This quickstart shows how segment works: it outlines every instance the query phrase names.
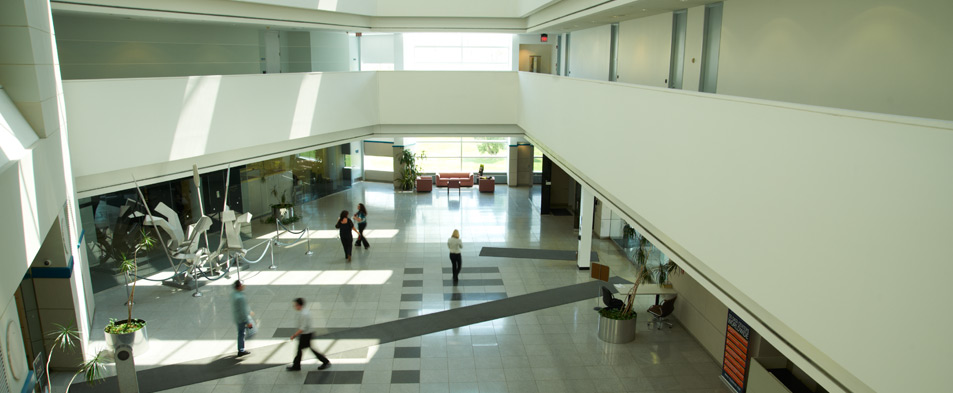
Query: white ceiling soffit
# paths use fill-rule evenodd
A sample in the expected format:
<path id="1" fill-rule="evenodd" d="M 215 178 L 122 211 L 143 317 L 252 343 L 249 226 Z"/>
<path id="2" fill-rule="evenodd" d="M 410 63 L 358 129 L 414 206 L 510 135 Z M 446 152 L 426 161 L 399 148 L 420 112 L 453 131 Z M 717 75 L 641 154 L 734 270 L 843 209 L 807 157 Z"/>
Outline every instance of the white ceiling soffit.
<path id="1" fill-rule="evenodd" d="M 548 32 L 557 33 L 584 29 L 595 26 L 643 17 L 713 2 L 712 0 L 483 0 L 479 1 L 447 0 L 166 0 L 159 2 L 152 0 L 51 0 L 51 7 L 55 13 L 82 13 L 142 20 L 217 23 L 301 30 L 316 30 L 327 29 L 360 32 L 466 31 L 520 33 L 527 32 Z M 493 17 L 500 14 L 517 15 L 513 17 Z M 404 16 L 390 16 L 380 11 L 385 10 L 391 14 Z M 371 11 L 381 16 L 367 16 Z M 427 14 L 416 16 L 406 16 L 411 14 Z"/>
<path id="2" fill-rule="evenodd" d="M 379 17 L 427 17 L 450 18 L 523 18 L 538 10 L 564 0 L 398 0 L 232 0 L 232 1 L 324 11 Z"/>

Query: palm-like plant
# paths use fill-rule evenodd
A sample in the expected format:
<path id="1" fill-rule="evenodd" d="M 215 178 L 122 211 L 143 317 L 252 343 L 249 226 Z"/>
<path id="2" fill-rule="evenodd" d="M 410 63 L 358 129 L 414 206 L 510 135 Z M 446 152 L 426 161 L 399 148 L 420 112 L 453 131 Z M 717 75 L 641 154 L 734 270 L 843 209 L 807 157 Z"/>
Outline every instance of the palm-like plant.
<path id="1" fill-rule="evenodd" d="M 75 349 L 76 345 L 79 340 L 79 334 L 71 323 L 65 326 L 54 322 L 54 330 L 46 334 L 53 338 L 53 344 L 50 352 L 47 356 L 46 367 L 45 367 L 48 386 L 52 387 L 50 380 L 49 368 L 52 358 L 52 349 L 57 348 L 65 352 L 71 352 Z"/>
<path id="2" fill-rule="evenodd" d="M 398 177 L 395 182 L 400 186 L 401 190 L 410 190 L 414 187 L 416 178 L 423 170 L 417 165 L 417 161 L 426 158 L 426 153 L 422 151 L 418 155 L 414 155 L 411 150 L 404 150 L 398 160 L 399 164 L 403 167 Z"/>
<path id="3" fill-rule="evenodd" d="M 132 323 L 132 311 L 134 303 L 134 297 L 138 273 L 138 255 L 140 251 L 146 251 L 152 248 L 155 244 L 155 239 L 142 230 L 140 240 L 134 249 L 132 259 L 123 254 L 123 259 L 120 264 L 120 271 L 125 274 L 127 279 L 131 278 L 132 284 L 132 288 L 129 294 L 127 303 L 128 315 L 127 323 Z"/>
<path id="4" fill-rule="evenodd" d="M 105 364 L 105 351 L 100 350 L 90 359 L 80 365 L 80 369 L 72 376 L 67 386 L 65 393 L 68 393 L 70 387 L 77 376 L 83 374 L 86 381 L 89 385 L 94 385 L 103 382 L 103 375 L 106 369 Z"/>
<path id="5" fill-rule="evenodd" d="M 652 245 L 644 235 L 639 235 L 634 257 L 635 263 L 638 268 L 633 286 L 628 295 L 626 300 L 626 304 L 620 315 L 630 315 L 634 302 L 636 290 L 642 282 L 656 283 L 660 286 L 667 283 L 672 275 L 681 272 L 680 268 L 670 259 L 665 265 L 660 264 L 654 267 L 649 267 L 649 260 Z"/>
<path id="6" fill-rule="evenodd" d="M 53 343 L 52 348 L 58 348 L 65 352 L 73 352 L 77 346 L 79 341 L 79 333 L 71 323 L 65 326 L 54 322 L 54 330 L 47 335 L 53 338 Z M 68 393 L 69 387 L 79 374 L 84 374 L 86 382 L 92 385 L 102 382 L 105 366 L 104 352 L 98 351 L 96 355 L 88 361 L 82 363 L 79 370 L 74 374 L 66 388 Z M 49 371 L 49 367 L 52 357 L 52 351 L 47 357 L 45 370 L 47 379 L 47 385 L 52 388 Z"/>

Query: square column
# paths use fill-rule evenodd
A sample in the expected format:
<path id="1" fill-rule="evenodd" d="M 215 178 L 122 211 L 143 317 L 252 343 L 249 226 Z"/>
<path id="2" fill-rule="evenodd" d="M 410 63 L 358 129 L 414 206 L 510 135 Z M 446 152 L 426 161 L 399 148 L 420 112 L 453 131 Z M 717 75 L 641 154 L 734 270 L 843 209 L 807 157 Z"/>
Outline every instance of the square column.
<path id="1" fill-rule="evenodd" d="M 584 185 L 580 192 L 580 216 L 579 239 L 577 255 L 577 267 L 581 270 L 586 270 L 590 268 L 591 262 L 591 252 L 592 238 L 593 218 L 594 196 Z"/>

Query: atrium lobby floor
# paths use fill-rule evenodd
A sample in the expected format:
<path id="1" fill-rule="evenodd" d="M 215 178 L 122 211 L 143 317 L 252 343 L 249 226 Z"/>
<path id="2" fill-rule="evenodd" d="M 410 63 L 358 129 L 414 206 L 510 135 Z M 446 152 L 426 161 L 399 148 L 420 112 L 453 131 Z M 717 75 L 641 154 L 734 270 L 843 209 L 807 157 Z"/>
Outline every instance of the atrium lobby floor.
<path id="1" fill-rule="evenodd" d="M 395 193 L 390 184 L 365 182 L 339 193 L 304 204 L 296 228 L 309 227 L 311 255 L 306 255 L 307 241 L 275 249 L 275 270 L 268 255 L 254 265 L 244 265 L 240 277 L 246 284 L 246 296 L 261 325 L 258 334 L 245 345 L 252 355 L 235 359 L 236 345 L 230 298 L 237 273 L 201 287 L 203 297 L 141 279 L 137 285 L 133 317 L 147 320 L 151 350 L 135 357 L 141 391 L 200 392 L 729 392 L 719 380 L 720 366 L 676 321 L 673 329 L 650 330 L 645 309 L 656 300 L 651 296 L 638 297 L 639 328 L 636 340 L 627 344 L 608 344 L 596 338 L 600 285 L 569 261 L 478 256 L 482 247 L 498 247 L 574 251 L 578 246 L 571 216 L 541 216 L 532 199 L 533 188 L 497 186 L 495 193 L 480 193 L 476 187 L 448 194 L 439 188 L 430 193 Z M 285 371 L 297 348 L 287 339 L 295 329 L 294 297 L 305 297 L 317 328 L 313 345 L 331 358 L 332 368 L 319 372 L 313 355 L 307 353 L 300 372 Z M 352 212 L 361 201 L 367 206 L 369 249 L 354 247 L 352 263 L 346 262 L 334 223 L 343 208 Z M 95 294 L 96 307 L 91 337 L 91 348 L 105 347 L 102 328 L 110 318 L 125 318 L 125 288 L 116 287 Z M 631 264 L 611 240 L 593 239 L 593 247 L 601 262 L 611 267 L 611 275 L 631 280 L 635 274 Z M 463 269 L 459 285 L 452 285 L 446 241 L 454 229 L 461 230 Z M 246 250 L 274 235 L 274 225 L 253 220 L 253 237 L 244 241 Z M 114 379 L 109 386 L 74 383 L 70 391 L 116 391 Z M 57 373 L 54 390 L 61 391 L 70 375 Z M 264 246 L 248 252 L 248 259 L 257 259 Z M 297 235 L 283 234 L 282 242 L 291 243 Z M 167 278 L 168 271 L 149 278 Z"/>

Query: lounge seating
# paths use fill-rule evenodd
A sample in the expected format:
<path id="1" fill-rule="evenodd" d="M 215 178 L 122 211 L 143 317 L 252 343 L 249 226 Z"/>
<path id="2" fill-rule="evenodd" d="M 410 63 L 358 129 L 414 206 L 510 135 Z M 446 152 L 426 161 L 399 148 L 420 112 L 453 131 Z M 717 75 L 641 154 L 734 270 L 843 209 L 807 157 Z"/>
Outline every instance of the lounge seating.
<path id="1" fill-rule="evenodd" d="M 460 181 L 460 187 L 473 187 L 474 183 L 474 177 L 472 173 L 456 172 L 442 172 L 436 174 L 436 185 L 439 187 L 447 187 L 450 179 L 455 179 Z"/>
<path id="2" fill-rule="evenodd" d="M 416 186 L 417 192 L 431 192 L 433 185 L 433 178 L 430 176 L 418 176 L 416 180 Z"/>

